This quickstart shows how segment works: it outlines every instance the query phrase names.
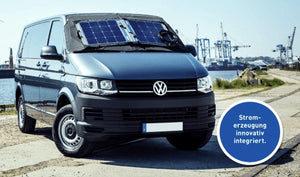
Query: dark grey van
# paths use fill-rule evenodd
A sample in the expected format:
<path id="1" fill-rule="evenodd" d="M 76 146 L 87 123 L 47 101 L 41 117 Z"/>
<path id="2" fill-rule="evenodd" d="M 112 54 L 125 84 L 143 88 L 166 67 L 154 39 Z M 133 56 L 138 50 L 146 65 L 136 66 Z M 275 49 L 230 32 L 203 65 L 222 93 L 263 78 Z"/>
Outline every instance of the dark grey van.
<path id="1" fill-rule="evenodd" d="M 147 15 L 127 14 L 69 14 L 46 19 L 31 24 L 25 27 L 19 47 L 15 75 L 17 85 L 16 90 L 16 107 L 18 111 L 18 121 L 19 129 L 25 133 L 34 132 L 37 119 L 52 125 L 52 135 L 58 149 L 66 156 L 80 157 L 91 153 L 96 143 L 100 141 L 115 137 L 121 138 L 160 137 L 167 137 L 168 141 L 178 149 L 195 150 L 205 145 L 210 139 L 215 123 L 215 101 L 210 78 L 206 69 L 193 57 L 195 50 L 193 46 L 185 46 L 171 27 L 160 17 Z"/>

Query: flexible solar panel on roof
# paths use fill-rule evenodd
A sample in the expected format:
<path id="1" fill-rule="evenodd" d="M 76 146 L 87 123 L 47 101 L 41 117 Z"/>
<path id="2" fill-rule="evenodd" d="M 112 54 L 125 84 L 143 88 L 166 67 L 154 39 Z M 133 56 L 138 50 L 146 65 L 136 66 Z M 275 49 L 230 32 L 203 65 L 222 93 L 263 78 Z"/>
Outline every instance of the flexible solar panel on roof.
<path id="1" fill-rule="evenodd" d="M 159 39 L 158 34 L 160 31 L 164 29 L 161 23 L 157 22 L 145 21 L 140 21 L 129 20 L 129 22 L 136 35 L 137 39 L 142 43 L 154 43 L 163 44 L 163 42 Z"/>
<path id="2" fill-rule="evenodd" d="M 108 20 L 106 21 L 101 21 L 85 22 L 81 22 L 79 23 L 86 39 L 88 44 L 102 44 L 111 43 L 126 42 L 126 40 L 121 31 L 119 27 L 119 26 L 115 20 Z"/>

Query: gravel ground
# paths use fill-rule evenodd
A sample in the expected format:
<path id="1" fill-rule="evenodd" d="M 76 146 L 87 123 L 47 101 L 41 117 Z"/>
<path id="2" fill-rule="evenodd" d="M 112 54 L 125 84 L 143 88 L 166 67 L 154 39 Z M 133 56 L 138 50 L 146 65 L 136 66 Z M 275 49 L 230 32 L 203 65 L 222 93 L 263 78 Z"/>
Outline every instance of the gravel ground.
<path id="1" fill-rule="evenodd" d="M 285 177 L 285 176 L 292 177 L 299 177 L 300 175 L 300 145 L 298 145 L 287 153 L 277 160 L 272 164 L 265 169 L 259 174 L 258 173 L 257 177 L 268 177 L 272 176 Z"/>
<path id="2" fill-rule="evenodd" d="M 16 115 L 4 115 L 0 116 L 0 138 L 1 142 L 0 145 L 0 149 L 6 147 L 30 142 L 43 139 L 46 137 L 47 138 L 52 138 L 51 135 L 51 127 L 38 121 L 37 122 L 36 129 L 34 133 L 32 134 L 24 134 L 19 130 Z"/>

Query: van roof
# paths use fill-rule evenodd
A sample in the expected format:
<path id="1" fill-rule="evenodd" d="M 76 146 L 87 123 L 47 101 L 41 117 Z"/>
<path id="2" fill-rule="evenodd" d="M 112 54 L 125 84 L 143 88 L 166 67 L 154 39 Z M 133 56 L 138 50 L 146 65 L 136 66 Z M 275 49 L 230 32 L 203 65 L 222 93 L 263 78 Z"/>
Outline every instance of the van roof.
<path id="1" fill-rule="evenodd" d="M 54 16 L 37 21 L 26 26 L 25 28 L 40 23 L 44 21 L 54 20 L 59 18 L 63 20 L 64 22 L 64 30 L 66 37 L 66 45 L 67 49 L 69 52 L 80 51 L 86 48 L 88 46 L 84 46 L 80 38 L 78 38 L 78 31 L 76 27 L 76 24 L 81 21 L 87 21 L 108 20 L 114 19 L 116 20 L 120 19 L 133 20 L 144 20 L 151 21 L 160 22 L 166 25 L 167 29 L 175 33 L 170 26 L 170 25 L 165 22 L 162 18 L 158 16 L 141 14 L 125 13 L 72 13 L 70 14 L 63 14 Z"/>
<path id="2" fill-rule="evenodd" d="M 118 19 L 122 18 L 127 19 L 141 19 L 155 21 L 164 21 L 163 18 L 162 18 L 158 16 L 142 14 L 124 13 L 71 13 L 69 14 L 62 14 L 49 17 L 41 19 L 27 25 L 25 26 L 27 27 L 31 26 L 35 24 L 54 19 L 60 18 L 64 20 L 66 21 L 64 22 L 71 21 L 86 21 L 97 20 L 114 19 Z"/>
<path id="3" fill-rule="evenodd" d="M 160 17 L 152 15 L 139 14 L 125 13 L 76 13 L 72 14 L 67 14 L 63 15 L 66 19 L 67 20 L 91 20 L 98 19 L 96 20 L 104 19 L 102 20 L 109 19 L 118 19 L 122 18 L 129 19 L 145 19 L 155 21 L 160 21 L 164 20 Z"/>

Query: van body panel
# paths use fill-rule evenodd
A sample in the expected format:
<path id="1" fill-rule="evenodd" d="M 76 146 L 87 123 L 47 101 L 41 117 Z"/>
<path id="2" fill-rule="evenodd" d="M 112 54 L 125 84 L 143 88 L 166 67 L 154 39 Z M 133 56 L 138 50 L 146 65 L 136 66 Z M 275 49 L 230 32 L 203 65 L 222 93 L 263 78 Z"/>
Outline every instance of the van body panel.
<path id="1" fill-rule="evenodd" d="M 99 78 L 119 80 L 146 79 L 173 79 L 194 78 L 198 78 L 203 77 L 208 75 L 207 71 L 192 55 L 188 53 L 152 52 L 130 52 L 124 53 L 115 52 L 113 53 L 94 53 L 74 54 L 70 55 L 74 64 L 80 72 L 80 75 L 94 77 Z"/>

